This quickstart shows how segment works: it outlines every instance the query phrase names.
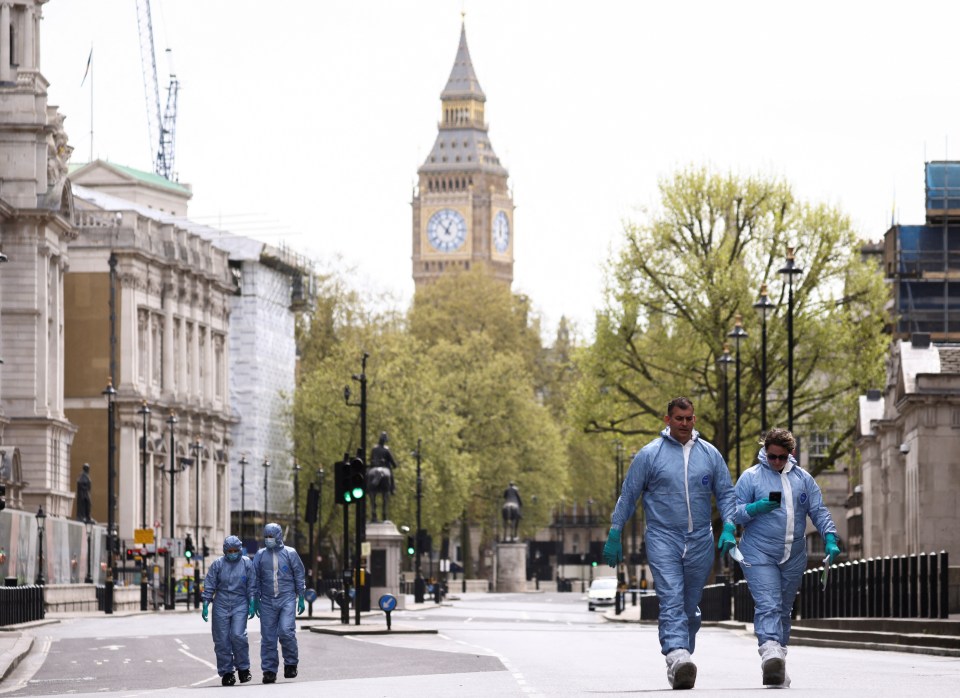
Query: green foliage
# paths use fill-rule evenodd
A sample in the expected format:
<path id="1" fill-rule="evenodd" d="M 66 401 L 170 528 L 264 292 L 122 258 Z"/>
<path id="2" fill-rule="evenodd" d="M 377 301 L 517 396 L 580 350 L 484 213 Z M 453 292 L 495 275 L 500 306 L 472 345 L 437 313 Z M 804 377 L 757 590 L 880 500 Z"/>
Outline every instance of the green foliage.
<path id="1" fill-rule="evenodd" d="M 826 467 L 848 451 L 857 395 L 880 381 L 885 338 L 882 333 L 882 309 L 886 294 L 879 272 L 860 259 L 859 244 L 846 216 L 832 207 L 798 201 L 786 182 L 758 177 L 724 176 L 694 167 L 660 184 L 662 208 L 642 222 L 626 224 L 623 248 L 612 262 L 605 311 L 598 317 L 595 342 L 578 360 L 584 377 L 576 394 L 574 417 L 588 432 L 633 436 L 636 448 L 662 428 L 666 404 L 673 396 L 686 395 L 695 402 L 700 433 L 716 444 L 723 444 L 723 377 L 716 365 L 738 312 L 750 337 L 741 344 L 741 425 L 744 468 L 752 464 L 760 431 L 761 322 L 752 309 L 763 283 L 769 285 L 771 300 L 777 304 L 767 322 L 768 426 L 786 425 L 787 286 L 777 270 L 784 265 L 787 246 L 794 246 L 798 265 L 804 270 L 794 284 L 795 391 L 794 430 L 802 437 L 818 431 L 832 436 L 832 456 L 821 464 Z M 733 395 L 733 370 L 728 377 Z"/>

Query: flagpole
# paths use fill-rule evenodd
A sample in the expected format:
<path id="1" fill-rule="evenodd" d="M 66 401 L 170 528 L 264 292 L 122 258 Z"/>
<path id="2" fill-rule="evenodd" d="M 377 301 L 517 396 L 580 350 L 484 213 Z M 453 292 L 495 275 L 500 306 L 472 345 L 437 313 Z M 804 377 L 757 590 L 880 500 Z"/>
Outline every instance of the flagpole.
<path id="1" fill-rule="evenodd" d="M 90 138 L 90 156 L 88 162 L 93 162 L 94 125 L 94 118 L 93 81 L 93 73 L 92 58 L 93 48 L 91 45 L 90 60 Z"/>

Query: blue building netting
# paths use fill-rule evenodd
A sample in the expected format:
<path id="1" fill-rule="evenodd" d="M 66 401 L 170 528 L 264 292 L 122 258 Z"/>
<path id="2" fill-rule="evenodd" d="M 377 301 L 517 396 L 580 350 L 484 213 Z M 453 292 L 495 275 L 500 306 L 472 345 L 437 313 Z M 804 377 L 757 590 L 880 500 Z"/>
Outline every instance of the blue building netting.
<path id="1" fill-rule="evenodd" d="M 926 179 L 926 210 L 960 209 L 960 162 L 930 162 L 925 165 Z"/>

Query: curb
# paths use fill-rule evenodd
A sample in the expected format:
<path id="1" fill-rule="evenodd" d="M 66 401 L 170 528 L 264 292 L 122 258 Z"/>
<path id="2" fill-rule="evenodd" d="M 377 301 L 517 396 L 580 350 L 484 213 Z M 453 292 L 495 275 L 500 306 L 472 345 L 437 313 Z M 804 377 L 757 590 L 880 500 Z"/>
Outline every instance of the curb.
<path id="1" fill-rule="evenodd" d="M 3 652 L 0 656 L 0 683 L 15 669 L 32 648 L 34 638 L 29 635 L 21 635 L 16 641 L 12 648 Z"/>

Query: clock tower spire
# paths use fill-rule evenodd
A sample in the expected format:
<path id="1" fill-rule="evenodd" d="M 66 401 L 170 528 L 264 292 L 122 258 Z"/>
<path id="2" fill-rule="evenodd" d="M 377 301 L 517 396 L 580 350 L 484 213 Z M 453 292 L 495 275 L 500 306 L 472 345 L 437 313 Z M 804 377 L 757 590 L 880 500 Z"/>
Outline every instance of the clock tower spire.
<path id="1" fill-rule="evenodd" d="M 412 238 L 413 279 L 418 287 L 435 279 L 448 270 L 466 270 L 479 263 L 484 265 L 493 276 L 509 285 L 513 277 L 513 202 L 508 186 L 508 173 L 497 157 L 490 142 L 484 112 L 486 98 L 475 73 L 467 44 L 464 23 L 462 27 L 456 58 L 446 85 L 441 94 L 441 117 L 436 140 L 427 159 L 418 170 L 418 185 L 412 200 L 413 223 Z"/>

